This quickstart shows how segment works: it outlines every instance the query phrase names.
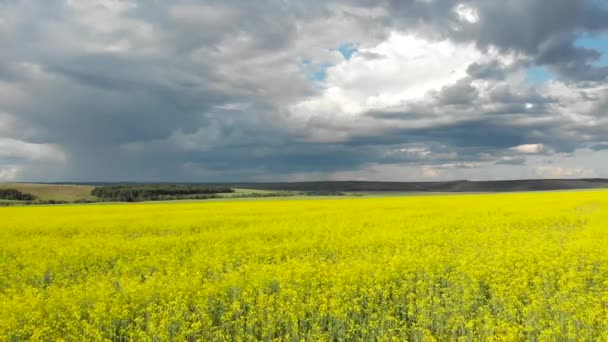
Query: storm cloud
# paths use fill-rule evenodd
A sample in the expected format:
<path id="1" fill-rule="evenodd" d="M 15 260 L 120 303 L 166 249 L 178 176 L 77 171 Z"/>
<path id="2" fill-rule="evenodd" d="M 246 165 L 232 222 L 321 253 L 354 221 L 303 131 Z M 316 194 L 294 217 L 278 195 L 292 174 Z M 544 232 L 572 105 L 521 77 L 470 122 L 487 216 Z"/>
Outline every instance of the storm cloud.
<path id="1" fill-rule="evenodd" d="M 410 180 L 531 178 L 536 177 L 608 177 L 608 63 L 608 5 L 592 0 L 441 0 L 369 1 L 365 0 L 297 1 L 208 1 L 182 0 L 166 2 L 123 0 L 0 1 L 0 181 L 245 181 L 342 179 Z"/>

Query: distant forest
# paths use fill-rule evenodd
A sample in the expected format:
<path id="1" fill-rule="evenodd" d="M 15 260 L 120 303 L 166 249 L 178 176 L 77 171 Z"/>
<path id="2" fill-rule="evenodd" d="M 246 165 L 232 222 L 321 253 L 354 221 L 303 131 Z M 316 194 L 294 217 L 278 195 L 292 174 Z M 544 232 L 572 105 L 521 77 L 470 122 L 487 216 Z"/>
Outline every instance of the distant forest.
<path id="1" fill-rule="evenodd" d="M 201 200 L 219 198 L 249 198 L 303 196 L 363 196 L 367 194 L 398 193 L 479 193 L 565 190 L 586 189 L 608 189 L 608 179 L 533 179 L 529 180 L 483 181 L 407 182 L 339 181 L 255 183 L 26 183 L 0 184 L 0 206 L 10 206 L 79 203 L 160 201 L 181 200 Z"/>
<path id="2" fill-rule="evenodd" d="M 185 185 L 161 184 L 140 184 L 136 185 L 126 185 L 104 186 L 97 187 L 92 190 L 92 194 L 102 200 L 107 201 L 135 202 L 142 201 L 174 200 L 179 199 L 203 199 L 214 198 L 216 194 L 223 193 L 232 193 L 235 191 L 229 187 L 219 186 Z"/>
<path id="3" fill-rule="evenodd" d="M 12 189 L 8 188 L 9 189 L 0 189 L 0 199 L 4 200 L 17 201 L 31 201 L 37 198 L 33 195 L 28 193 L 24 193 L 16 189 Z"/>
<path id="4" fill-rule="evenodd" d="M 335 181 L 264 183 L 225 183 L 217 185 L 238 188 L 251 189 L 293 191 L 313 191 L 330 193 L 335 192 L 507 192 L 560 190 L 608 188 L 608 179 L 531 179 L 526 180 L 482 181 L 469 181 L 465 180 L 432 182 L 385 182 L 363 181 Z"/>

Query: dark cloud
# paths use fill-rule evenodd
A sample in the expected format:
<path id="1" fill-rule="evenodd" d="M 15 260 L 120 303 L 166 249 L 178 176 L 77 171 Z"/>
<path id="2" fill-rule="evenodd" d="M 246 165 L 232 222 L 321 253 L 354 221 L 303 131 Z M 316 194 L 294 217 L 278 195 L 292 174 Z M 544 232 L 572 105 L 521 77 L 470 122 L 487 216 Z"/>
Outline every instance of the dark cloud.
<path id="1" fill-rule="evenodd" d="M 473 63 L 468 67 L 467 72 L 471 77 L 478 79 L 493 79 L 500 80 L 504 79 L 506 70 L 502 64 L 498 61 L 493 61 L 485 63 Z"/>
<path id="2" fill-rule="evenodd" d="M 361 52 L 356 52 L 356 56 L 368 60 L 380 60 L 387 57 L 381 54 L 368 51 L 359 51 Z"/>
<path id="3" fill-rule="evenodd" d="M 587 0 L 516 0 L 498 1 L 470 0 L 466 1 L 456 0 L 412 1 L 391 1 L 393 20 L 406 29 L 423 30 L 427 35 L 439 38 L 447 37 L 458 40 L 472 42 L 485 49 L 496 48 L 505 51 L 527 54 L 538 65 L 550 66 L 565 78 L 577 80 L 603 80 L 608 74 L 607 68 L 597 67 L 592 64 L 603 52 L 575 45 L 577 34 L 581 32 L 601 32 L 608 29 L 608 8 L 603 2 Z M 477 22 L 468 22 L 460 17 L 457 10 L 458 7 L 474 11 Z"/>
<path id="4" fill-rule="evenodd" d="M 593 144 L 591 147 L 591 149 L 597 151 L 608 150 L 608 143 L 596 143 L 598 144 Z"/>
<path id="5" fill-rule="evenodd" d="M 607 130 L 605 106 L 608 95 L 598 89 L 605 85 L 608 68 L 595 63 L 604 52 L 576 45 L 581 33 L 600 34 L 608 29 L 608 9 L 599 2 L 578 0 L 513 0 L 493 2 L 477 0 L 393 1 L 344 0 L 324 1 L 207 1 L 183 0 L 168 2 L 120 1 L 115 0 L 47 1 L 0 1 L 0 139 L 11 139 L 0 159 L 0 175 L 16 175 L 25 180 L 243 180 L 273 177 L 288 178 L 290 174 L 353 171 L 370 164 L 436 165 L 438 169 L 469 169 L 479 164 L 524 165 L 525 159 L 508 151 L 511 147 L 528 144 L 544 144 L 556 152 L 571 152 L 583 146 L 602 151 Z M 365 85 L 370 101 L 359 116 L 341 112 L 341 103 L 328 102 L 324 110 L 303 118 L 293 113 L 293 106 L 328 94 L 326 80 L 311 80 L 301 62 L 326 66 L 331 79 L 331 68 L 346 61 L 335 49 L 348 42 L 363 47 L 351 58 L 369 63 L 390 63 L 389 56 L 372 49 L 396 32 L 403 32 L 432 40 L 474 44 L 486 57 L 471 62 L 464 76 L 442 84 L 419 99 L 396 100 L 384 106 L 384 96 L 371 85 Z M 545 66 L 562 80 L 566 90 L 544 89 L 521 81 L 527 67 Z M 385 81 L 398 87 L 414 76 L 404 74 Z M 41 152 L 57 156 L 39 161 Z M 490 58 L 494 50 L 508 59 Z"/>
<path id="6" fill-rule="evenodd" d="M 479 95 L 477 90 L 472 84 L 472 80 L 465 78 L 460 80 L 455 84 L 443 87 L 438 93 L 433 94 L 437 99 L 439 103 L 449 105 L 469 105 L 478 98 Z"/>
<path id="7" fill-rule="evenodd" d="M 524 165 L 526 162 L 526 158 L 520 157 L 504 157 L 495 162 L 496 165 Z"/>

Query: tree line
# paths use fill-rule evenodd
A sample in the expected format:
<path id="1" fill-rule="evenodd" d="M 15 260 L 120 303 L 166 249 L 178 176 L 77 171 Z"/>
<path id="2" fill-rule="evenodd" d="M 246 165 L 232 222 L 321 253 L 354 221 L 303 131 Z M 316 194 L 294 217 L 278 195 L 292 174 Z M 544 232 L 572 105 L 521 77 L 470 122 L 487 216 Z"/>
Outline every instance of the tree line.
<path id="1" fill-rule="evenodd" d="M 36 196 L 33 195 L 28 193 L 24 193 L 16 189 L 6 188 L 8 189 L 0 189 L 0 199 L 6 200 L 21 201 L 31 201 L 36 199 Z"/>
<path id="2" fill-rule="evenodd" d="M 147 184 L 143 185 L 125 185 L 103 186 L 97 187 L 92 190 L 92 195 L 97 197 L 102 200 L 107 201 L 133 202 L 144 201 L 165 200 L 188 199 L 205 199 L 217 197 L 216 195 L 220 193 L 232 193 L 235 191 L 229 187 L 219 186 L 183 185 L 161 184 L 156 185 Z"/>

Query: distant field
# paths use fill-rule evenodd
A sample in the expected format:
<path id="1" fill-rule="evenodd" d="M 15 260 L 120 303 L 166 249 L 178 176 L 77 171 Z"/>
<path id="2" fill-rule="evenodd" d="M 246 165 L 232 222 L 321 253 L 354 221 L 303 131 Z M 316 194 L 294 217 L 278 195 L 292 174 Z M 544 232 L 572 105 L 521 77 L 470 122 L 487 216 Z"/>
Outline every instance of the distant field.
<path id="1" fill-rule="evenodd" d="M 47 201 L 49 200 L 73 202 L 74 201 L 86 199 L 92 200 L 96 198 L 90 194 L 94 186 L 68 185 L 21 183 L 0 183 L 0 188 L 9 188 L 16 189 L 22 192 L 35 195 L 38 199 Z"/>
<path id="2" fill-rule="evenodd" d="M 82 200 L 96 200 L 97 198 L 90 193 L 96 187 L 88 185 L 78 185 L 46 184 L 24 183 L 0 183 L 0 188 L 7 188 L 16 189 L 22 192 L 35 195 L 39 200 L 46 201 L 54 200 L 59 201 L 72 202 Z M 249 196 L 256 198 L 261 195 L 266 196 L 277 194 L 284 196 L 293 192 L 268 190 L 246 189 L 236 188 L 234 193 L 225 193 L 215 194 L 220 198 L 241 198 Z M 0 202 L 15 202 L 13 201 L 8 201 L 0 199 Z"/>
<path id="3" fill-rule="evenodd" d="M 468 181 L 464 180 L 458 181 L 430 182 L 387 182 L 353 181 L 327 181 L 272 183 L 226 183 L 222 185 L 239 188 L 273 190 L 308 191 L 368 192 L 405 192 L 410 193 L 431 192 L 462 193 L 539 191 L 608 188 L 608 179 L 530 179 L 528 180 L 482 181 Z"/>
<path id="4" fill-rule="evenodd" d="M 234 192 L 230 193 L 223 193 L 213 194 L 217 198 L 203 199 L 180 199 L 157 201 L 167 203 L 173 202 L 186 203 L 205 201 L 217 202 L 218 201 L 245 201 L 268 200 L 278 200 L 289 199 L 293 200 L 306 199 L 310 200 L 319 199 L 329 199 L 334 198 L 347 199 L 367 197 L 371 198 L 382 197 L 405 197 L 438 196 L 456 194 L 452 192 L 426 191 L 388 191 L 384 190 L 376 191 L 359 191 L 329 192 L 325 195 L 317 194 L 317 190 L 304 191 L 300 190 L 281 190 L 277 189 L 273 190 L 238 188 L 233 188 Z M 37 200 L 44 201 L 76 202 L 79 201 L 96 201 L 100 199 L 90 194 L 95 187 L 94 185 L 59 184 L 14 183 L 0 183 L 0 188 L 13 188 L 25 193 L 30 193 L 36 196 Z M 20 206 L 24 202 L 5 200 L 0 199 L 0 204 L 5 203 L 15 203 Z M 577 190 L 560 190 L 563 191 L 579 191 Z"/>
<path id="5" fill-rule="evenodd" d="M 41 340 L 148 340 L 211 341 L 220 340 L 353 341 L 457 340 L 468 341 L 607 341 L 608 333 L 608 191 L 431 196 L 344 199 L 251 201 L 241 200 L 176 203 L 152 203 L 0 208 L 0 341 Z"/>
<path id="6" fill-rule="evenodd" d="M 226 198 L 247 196 L 248 195 L 264 195 L 281 194 L 286 195 L 292 193 L 292 192 L 278 190 L 278 191 L 271 190 L 249 189 L 238 188 L 234 188 L 234 193 L 224 193 L 216 194 L 220 197 Z"/>

